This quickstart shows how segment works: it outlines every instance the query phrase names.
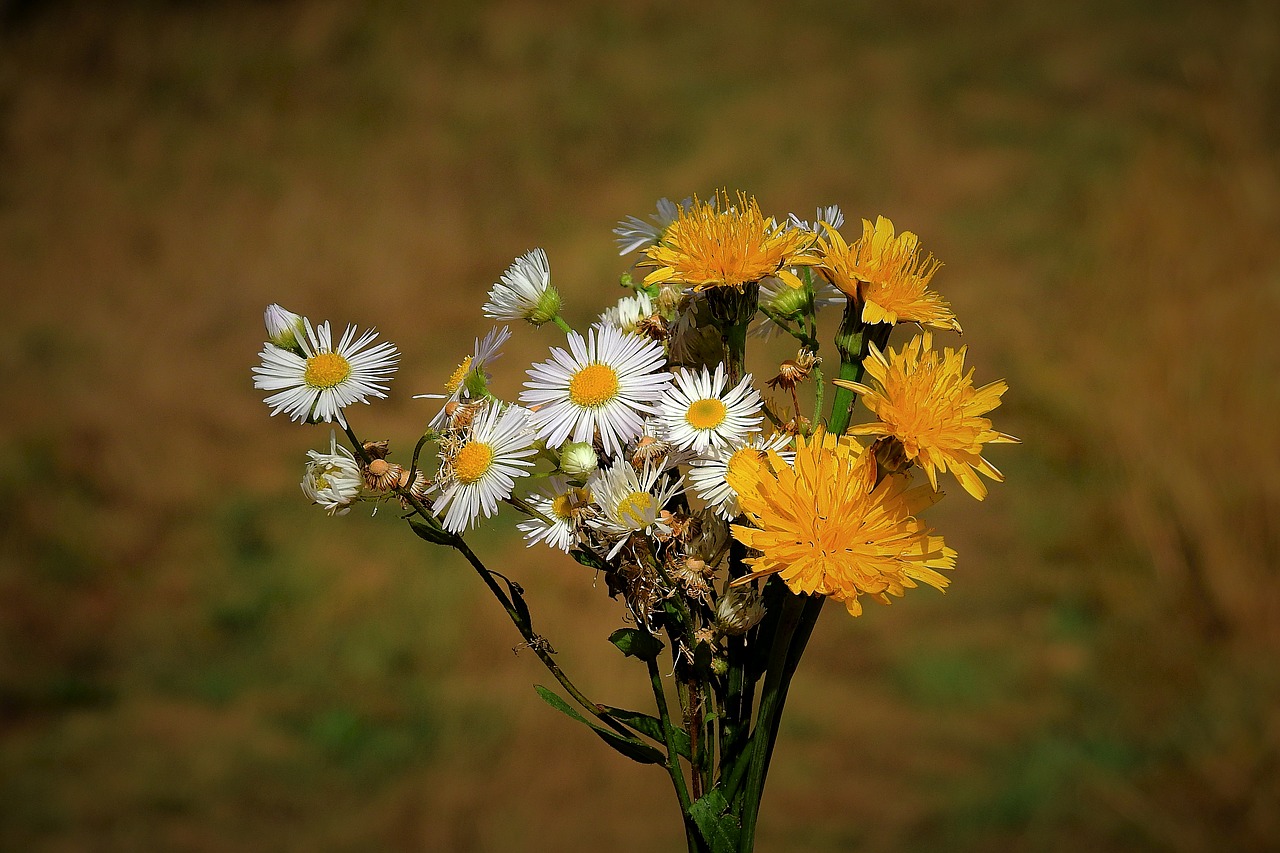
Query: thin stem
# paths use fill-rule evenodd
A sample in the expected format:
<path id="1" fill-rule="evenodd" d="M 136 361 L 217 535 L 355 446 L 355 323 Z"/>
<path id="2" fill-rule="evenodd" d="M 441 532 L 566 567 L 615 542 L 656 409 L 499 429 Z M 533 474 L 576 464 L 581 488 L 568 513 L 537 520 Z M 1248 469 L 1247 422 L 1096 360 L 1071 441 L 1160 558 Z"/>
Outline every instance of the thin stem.
<path id="1" fill-rule="evenodd" d="M 551 319 L 554 324 L 567 334 L 573 331 L 573 330 L 565 320 L 557 313 Z"/>
<path id="2" fill-rule="evenodd" d="M 671 723 L 665 691 L 657 664 L 657 657 L 651 657 L 646 661 L 667 753 L 665 766 L 680 804 L 690 853 L 698 853 L 701 849 L 699 833 L 689 814 L 691 802 L 685 778 L 679 763 L 678 754 L 675 743 L 675 730 Z"/>

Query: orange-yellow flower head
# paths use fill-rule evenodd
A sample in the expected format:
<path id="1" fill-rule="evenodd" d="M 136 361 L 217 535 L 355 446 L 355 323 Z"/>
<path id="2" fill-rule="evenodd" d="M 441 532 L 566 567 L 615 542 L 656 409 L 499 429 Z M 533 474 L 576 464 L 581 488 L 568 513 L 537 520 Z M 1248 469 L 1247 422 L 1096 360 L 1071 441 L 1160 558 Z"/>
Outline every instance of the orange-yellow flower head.
<path id="1" fill-rule="evenodd" d="M 950 581 L 937 570 L 954 568 L 956 554 L 915 517 L 941 497 L 926 485 L 910 490 L 906 474 L 889 475 L 878 482 L 875 457 L 850 439 L 824 435 L 821 430 L 811 438 L 797 437 L 794 465 L 788 465 L 776 450 L 754 464 L 730 469 L 728 478 L 751 525 L 732 525 L 733 536 L 760 555 L 746 559 L 756 577 L 777 573 L 796 594 L 820 594 L 841 601 L 852 615 L 861 615 L 860 596 L 867 595 L 884 604 L 921 581 L 942 590 Z"/>
<path id="2" fill-rule="evenodd" d="M 788 227 L 762 215 L 755 199 L 739 192 L 733 205 L 726 191 L 705 203 L 696 199 L 688 207 L 683 207 L 657 243 L 646 249 L 646 258 L 639 265 L 657 267 L 643 279 L 646 286 L 667 282 L 679 283 L 698 291 L 715 287 L 740 287 L 775 275 L 796 289 L 804 285 L 789 267 L 815 264 L 818 258 L 804 254 L 813 242 L 813 235 L 803 230 Z"/>
<path id="3" fill-rule="evenodd" d="M 937 489 L 937 472 L 950 470 L 967 492 L 980 501 L 987 495 L 986 484 L 976 475 L 980 473 L 1001 483 L 1004 476 L 981 455 L 984 444 L 1018 442 L 1016 438 L 994 431 L 990 419 L 981 416 L 997 407 L 1007 386 L 1003 380 L 975 389 L 972 382 L 973 370 L 963 371 L 967 347 L 956 351 L 946 347 L 941 354 L 932 349 L 932 335 L 926 332 L 905 344 L 900 351 L 888 350 L 888 357 L 873 345 L 864 363 L 868 381 L 864 384 L 835 379 L 838 384 L 858 392 L 869 409 L 879 418 L 878 422 L 850 427 L 849 434 L 892 436 L 901 442 L 908 458 L 919 464 Z"/>
<path id="4" fill-rule="evenodd" d="M 960 331 L 960 326 L 946 301 L 927 287 L 941 264 L 932 255 L 922 256 L 918 238 L 913 232 L 905 231 L 895 236 L 893 223 L 885 217 L 877 217 L 875 224 L 863 219 L 863 236 L 850 246 L 834 228 L 826 227 L 818 243 L 824 259 L 821 266 L 833 284 L 850 297 L 863 299 L 863 323 L 884 323 L 915 322 L 925 326 Z"/>

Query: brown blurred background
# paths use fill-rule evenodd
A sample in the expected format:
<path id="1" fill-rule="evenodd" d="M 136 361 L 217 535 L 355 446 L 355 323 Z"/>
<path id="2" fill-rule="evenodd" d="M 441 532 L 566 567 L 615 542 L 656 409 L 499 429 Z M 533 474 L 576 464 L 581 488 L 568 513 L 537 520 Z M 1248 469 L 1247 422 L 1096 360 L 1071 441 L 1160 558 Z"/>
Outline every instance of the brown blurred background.
<path id="1" fill-rule="evenodd" d="M 38 2 L 0 2 L 0 278 L 8 329 L 0 338 L 4 399 L 0 476 L 0 848 L 8 850 L 675 850 L 683 840 L 662 772 L 632 764 L 538 701 L 530 685 L 548 678 L 460 558 L 419 546 L 389 511 L 330 519 L 304 503 L 296 486 L 305 449 L 325 446 L 329 430 L 270 419 L 250 381 L 270 301 L 316 318 L 375 326 L 405 352 L 390 401 L 351 412 L 356 428 L 406 451 L 433 408 L 409 395 L 435 389 L 480 333 L 485 289 L 518 253 L 543 245 L 577 326 L 619 296 L 611 226 L 667 197 L 742 187 L 778 216 L 838 202 L 852 218 L 888 214 L 948 264 L 935 281 L 963 322 L 980 383 L 1004 376 L 1012 387 L 995 425 L 1026 440 L 988 454 L 1009 478 L 980 506 L 955 489 L 932 518 L 962 555 L 947 596 L 925 589 L 856 620 L 829 611 L 796 682 L 761 818 L 759 850 L 1254 850 L 1280 847 L 1280 580 L 1280 344 L 1280 15 L 1275 4 L 1163 2 L 648 3 Z M 578 565 L 483 529 L 474 547 L 525 583 L 539 624 L 589 693 L 611 703 L 645 705 L 638 672 L 603 640 L 623 613 Z M 558 334 L 522 328 L 495 373 L 509 395 Z"/>

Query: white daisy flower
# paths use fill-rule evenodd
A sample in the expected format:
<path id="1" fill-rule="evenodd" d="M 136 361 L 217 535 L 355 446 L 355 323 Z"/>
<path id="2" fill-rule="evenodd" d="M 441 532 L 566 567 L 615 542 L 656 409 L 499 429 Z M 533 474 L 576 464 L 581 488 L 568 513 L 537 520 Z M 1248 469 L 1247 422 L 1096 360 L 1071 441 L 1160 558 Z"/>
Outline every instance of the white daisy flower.
<path id="1" fill-rule="evenodd" d="M 550 283 L 549 261 L 543 249 L 536 248 L 515 260 L 490 290 L 489 301 L 483 306 L 484 316 L 501 320 L 526 320 L 535 325 L 541 325 L 551 320 L 559 314 L 561 302 L 558 292 Z"/>
<path id="2" fill-rule="evenodd" d="M 600 325 L 608 325 L 633 334 L 638 332 L 637 325 L 640 320 L 650 317 L 655 313 L 651 297 L 646 293 L 641 291 L 632 296 L 621 298 L 615 306 L 607 309 L 599 316 Z"/>
<path id="3" fill-rule="evenodd" d="M 299 341 L 305 334 L 305 327 L 304 318 L 297 314 L 287 310 L 278 304 L 273 303 L 264 311 L 264 321 L 267 331 L 269 342 L 280 348 L 300 353 L 301 349 Z"/>
<path id="4" fill-rule="evenodd" d="M 356 338 L 356 327 L 348 325 L 338 345 L 334 347 L 328 321 L 315 328 L 304 318 L 305 336 L 298 340 L 301 354 L 267 343 L 261 353 L 262 365 L 253 369 L 254 384 L 257 389 L 279 392 L 265 398 L 273 416 L 283 411 L 296 421 L 331 422 L 335 420 L 346 427 L 342 409 L 356 402 L 367 402 L 368 397 L 384 398 L 388 382 L 395 370 L 399 355 L 393 343 L 385 342 L 369 347 L 377 334 L 370 330 Z"/>
<path id="5" fill-rule="evenodd" d="M 519 406 L 494 404 L 487 406 L 474 418 L 449 454 L 442 460 L 437 482 L 440 493 L 431 507 L 436 516 L 445 511 L 441 524 L 451 533 L 460 533 L 472 526 L 481 514 L 487 519 L 496 513 L 499 501 L 512 496 L 516 477 L 529 476 L 524 469 L 533 465 L 527 458 L 536 452 L 532 446 L 535 436 L 529 424 L 529 411 Z"/>
<path id="6" fill-rule="evenodd" d="M 751 375 L 746 375 L 732 390 L 727 390 L 726 366 L 722 362 L 717 365 L 713 376 L 704 366 L 698 373 L 684 369 L 676 371 L 674 383 L 661 400 L 659 416 L 665 438 L 677 447 L 702 453 L 710 449 L 743 443 L 751 433 L 758 431 L 761 418 L 762 401 L 757 391 L 751 387 Z"/>
<path id="7" fill-rule="evenodd" d="M 589 330 L 586 340 L 576 332 L 569 332 L 569 351 L 552 347 L 552 358 L 530 369 L 520 400 L 534 409 L 533 423 L 539 435 L 549 447 L 558 447 L 566 441 L 590 442 L 598 429 L 605 454 L 611 456 L 620 452 L 624 443 L 640 435 L 643 428 L 643 415 L 651 414 L 672 378 L 664 369 L 664 352 L 661 344 L 637 335 L 631 335 L 609 326 L 597 326 Z"/>
<path id="8" fill-rule="evenodd" d="M 689 208 L 692 204 L 692 198 L 687 198 L 678 205 L 664 197 L 657 202 L 657 213 L 648 215 L 649 222 L 633 216 L 628 216 L 613 229 L 619 249 L 619 255 L 625 255 L 657 243 L 670 225 L 678 216 L 681 208 Z"/>
<path id="9" fill-rule="evenodd" d="M 470 399 L 485 388 L 490 377 L 484 368 L 501 356 L 500 348 L 511 338 L 508 326 L 495 327 L 481 340 L 477 338 L 472 355 L 464 358 L 445 383 L 446 394 L 424 394 L 414 395 L 414 399 L 445 399 L 445 404 L 429 424 L 431 429 L 439 431 L 446 427 L 449 419 L 448 410 L 451 404 Z"/>
<path id="10" fill-rule="evenodd" d="M 729 485 L 727 475 L 735 466 L 740 465 L 749 457 L 760 458 L 769 450 L 776 450 L 789 465 L 794 458 L 794 452 L 782 449 L 791 443 L 792 437 L 784 432 L 767 437 L 759 434 L 745 444 L 719 448 L 692 463 L 688 475 L 693 492 L 721 517 L 727 520 L 737 517 L 741 512 L 736 491 Z"/>
<path id="11" fill-rule="evenodd" d="M 546 518 L 535 517 L 517 524 L 517 528 L 523 532 L 529 548 L 540 541 L 567 553 L 578 541 L 578 522 L 596 512 L 592 506 L 592 495 L 589 489 L 573 485 L 564 477 L 553 477 L 548 480 L 542 494 L 530 496 L 526 499 L 529 505 Z"/>
<path id="12" fill-rule="evenodd" d="M 813 225 L 801 219 L 794 213 L 789 214 L 787 223 L 790 227 L 812 232 L 816 232 L 820 223 L 825 223 L 836 230 L 843 225 L 845 219 L 841 209 L 837 204 L 817 208 Z"/>
<path id="13" fill-rule="evenodd" d="M 351 505 L 360 497 L 364 483 L 360 464 L 346 447 L 337 444 L 335 432 L 331 431 L 331 447 L 328 453 L 320 451 L 308 451 L 309 460 L 300 484 L 302 491 L 309 501 L 325 508 L 329 515 L 344 515 L 349 512 Z"/>
<path id="14" fill-rule="evenodd" d="M 626 460 L 618 460 L 613 466 L 598 473 L 587 486 L 601 511 L 599 516 L 591 520 L 590 524 L 607 538 L 616 540 L 608 555 L 611 560 L 621 549 L 633 533 L 670 532 L 670 527 L 661 515 L 664 506 L 682 491 L 682 480 L 677 476 L 667 476 L 672 471 L 662 466 L 646 465 L 640 473 Z"/>
<path id="15" fill-rule="evenodd" d="M 759 306 L 783 317 L 793 316 L 805 309 L 807 298 L 803 290 L 797 290 L 774 276 L 763 278 L 759 285 Z M 827 307 L 844 304 L 847 298 L 841 291 L 825 279 L 815 278 L 813 287 L 814 295 L 813 300 L 815 313 Z M 748 332 L 752 336 L 768 339 L 782 329 L 774 320 L 766 315 L 756 322 Z"/>

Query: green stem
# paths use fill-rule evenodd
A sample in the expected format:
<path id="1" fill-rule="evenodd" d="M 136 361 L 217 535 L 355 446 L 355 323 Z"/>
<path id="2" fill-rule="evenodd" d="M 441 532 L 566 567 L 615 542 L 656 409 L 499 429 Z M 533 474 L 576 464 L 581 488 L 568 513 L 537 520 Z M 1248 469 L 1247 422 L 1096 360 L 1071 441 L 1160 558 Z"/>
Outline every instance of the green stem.
<path id="1" fill-rule="evenodd" d="M 671 721 L 665 691 L 657 664 L 657 657 L 651 657 L 646 661 L 667 753 L 666 768 L 680 805 L 685 828 L 688 850 L 692 853 L 702 853 L 703 849 L 699 832 L 689 813 L 691 802 L 685 778 L 680 764 L 675 742 L 675 731 Z"/>
<path id="2" fill-rule="evenodd" d="M 567 334 L 573 331 L 573 330 L 559 314 L 555 314 L 551 319 L 554 324 Z"/>

